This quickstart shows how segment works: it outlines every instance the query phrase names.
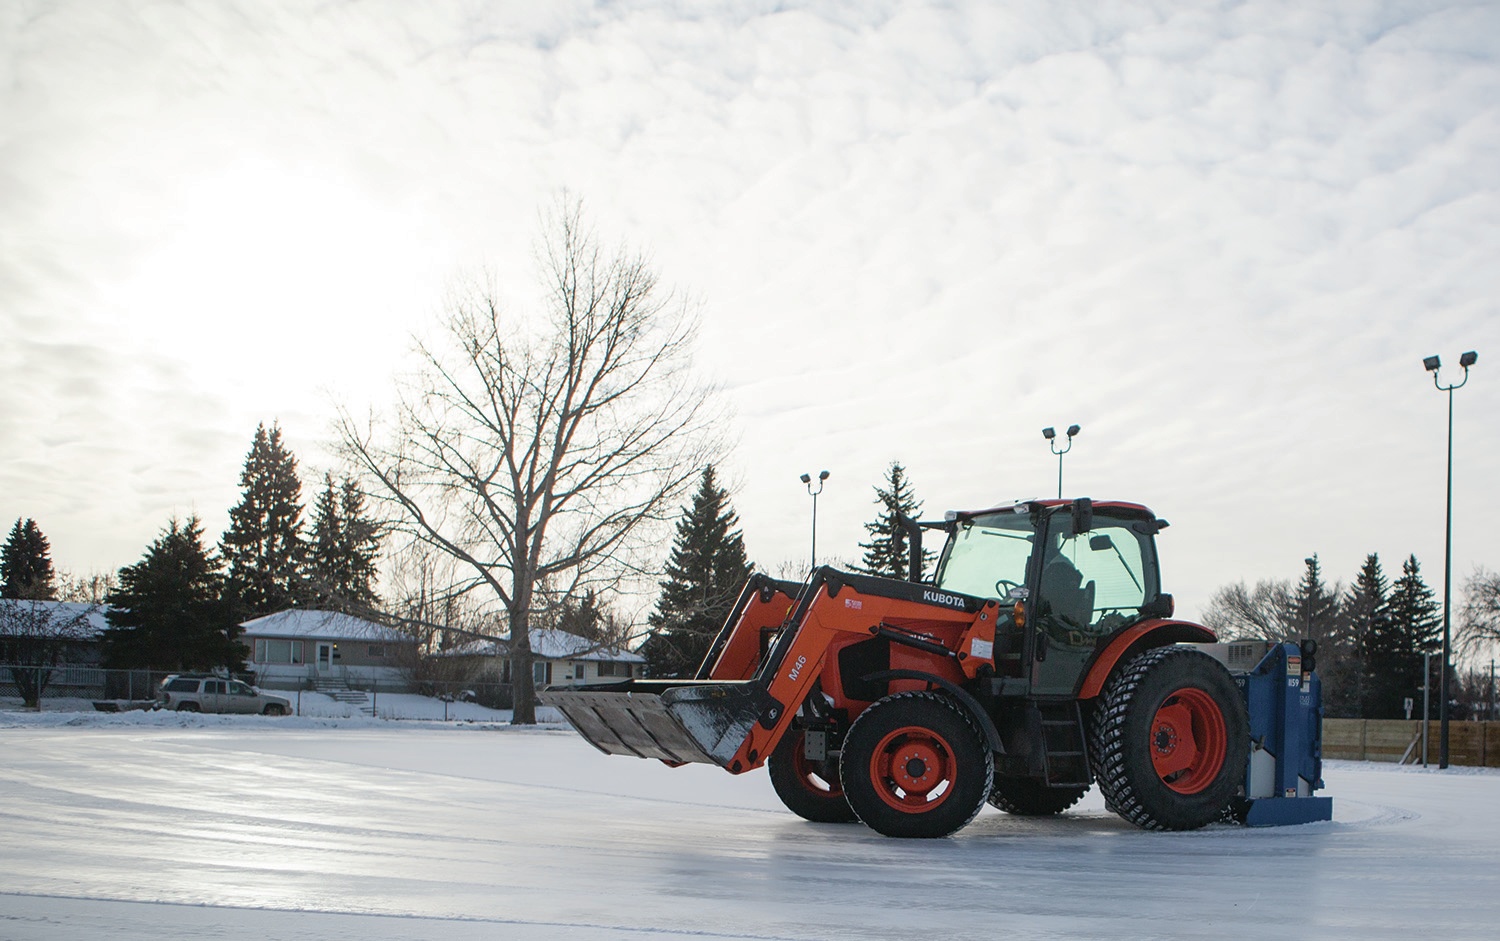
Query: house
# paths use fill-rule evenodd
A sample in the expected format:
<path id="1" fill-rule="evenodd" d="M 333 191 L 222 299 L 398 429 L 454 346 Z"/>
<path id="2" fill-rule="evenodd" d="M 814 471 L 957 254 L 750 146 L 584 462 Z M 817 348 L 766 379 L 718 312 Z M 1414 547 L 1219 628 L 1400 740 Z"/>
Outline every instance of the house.
<path id="1" fill-rule="evenodd" d="M 247 667 L 256 674 L 258 685 L 269 688 L 293 689 L 342 684 L 352 688 L 404 691 L 410 686 L 410 670 L 417 660 L 417 639 L 394 629 L 343 613 L 316 610 L 290 609 L 242 623 L 241 641 L 250 651 Z"/>
<path id="2" fill-rule="evenodd" d="M 550 684 L 591 684 L 617 682 L 643 675 L 645 658 L 630 650 L 601 646 L 585 638 L 554 629 L 533 629 L 529 634 L 533 657 L 533 678 L 538 687 Z M 474 680 L 509 684 L 512 680 L 507 639 L 475 640 L 440 652 L 434 657 L 470 665 L 468 676 Z"/>
<path id="3" fill-rule="evenodd" d="M 29 702 L 45 688 L 50 688 L 53 695 L 96 695 L 101 693 L 105 682 L 101 663 L 101 638 L 109 626 L 105 616 L 107 608 L 96 604 L 52 601 L 0 599 L 0 664 L 9 667 L 0 678 L 0 695 L 9 695 L 14 689 Z M 46 676 L 39 677 L 34 673 L 39 667 L 46 670 Z"/>

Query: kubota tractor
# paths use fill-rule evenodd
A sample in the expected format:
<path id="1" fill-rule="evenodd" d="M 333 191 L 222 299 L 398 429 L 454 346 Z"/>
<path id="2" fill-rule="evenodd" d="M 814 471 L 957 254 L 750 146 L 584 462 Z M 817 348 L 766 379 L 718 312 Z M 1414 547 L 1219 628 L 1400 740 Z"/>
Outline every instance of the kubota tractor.
<path id="1" fill-rule="evenodd" d="M 818 567 L 803 585 L 756 575 L 749 580 L 695 678 L 634 680 L 603 686 L 550 687 L 541 695 L 601 751 L 681 763 L 706 761 L 738 774 L 768 763 L 771 782 L 787 808 L 814 822 L 860 821 L 891 837 L 942 837 L 968 824 L 986 802 L 1016 815 L 1051 815 L 1071 807 L 1096 782 L 1113 812 L 1144 828 L 1183 830 L 1234 817 L 1254 825 L 1331 819 L 1331 799 L 1311 796 L 1320 781 L 1320 696 L 1311 643 L 1219 642 L 1206 627 L 1173 618 L 1172 598 L 1161 591 L 1154 536 L 1168 524 L 1142 505 L 1084 500 L 1038 500 L 974 512 L 949 513 L 941 523 L 903 522 L 912 537 L 912 578 L 908 582 Z M 948 538 L 931 582 L 917 581 L 922 529 L 945 529 Z"/>

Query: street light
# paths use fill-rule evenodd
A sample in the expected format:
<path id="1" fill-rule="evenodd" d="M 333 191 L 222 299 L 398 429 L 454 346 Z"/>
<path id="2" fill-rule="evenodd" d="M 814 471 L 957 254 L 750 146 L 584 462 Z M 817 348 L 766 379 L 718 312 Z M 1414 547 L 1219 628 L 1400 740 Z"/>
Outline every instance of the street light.
<path id="1" fill-rule="evenodd" d="M 1049 449 L 1059 458 L 1058 487 L 1058 499 L 1062 498 L 1062 456 L 1070 451 L 1073 443 L 1073 438 L 1081 431 L 1081 426 L 1077 424 L 1070 425 L 1066 431 L 1067 445 L 1059 451 L 1056 444 L 1056 433 L 1054 428 L 1050 426 L 1042 429 L 1042 434 L 1049 443 Z"/>
<path id="2" fill-rule="evenodd" d="M 1460 365 L 1464 371 L 1463 379 L 1458 383 L 1445 386 L 1439 382 L 1440 357 L 1435 355 L 1424 358 L 1423 363 L 1425 369 L 1433 374 L 1434 386 L 1448 394 L 1447 482 L 1443 616 L 1440 688 L 1440 742 L 1439 769 L 1446 769 L 1449 764 L 1449 674 L 1451 654 L 1450 614 L 1451 584 L 1452 486 L 1453 446 L 1453 391 L 1467 383 L 1469 368 L 1477 362 L 1477 352 L 1471 351 L 1461 354 Z"/>
<path id="3" fill-rule="evenodd" d="M 1304 602 L 1305 606 L 1305 617 L 1307 637 L 1313 640 L 1313 605 L 1312 590 L 1314 586 L 1313 571 L 1317 563 L 1316 556 L 1304 558 L 1304 562 L 1308 569 L 1308 589 L 1307 596 Z"/>
<path id="4" fill-rule="evenodd" d="M 822 492 L 824 484 L 830 475 L 828 470 L 822 470 L 817 477 L 817 489 L 813 490 L 813 478 L 807 473 L 800 475 L 800 479 L 807 487 L 808 492 L 812 497 L 812 528 L 811 555 L 812 569 L 816 569 L 816 537 L 817 515 L 817 497 Z"/>

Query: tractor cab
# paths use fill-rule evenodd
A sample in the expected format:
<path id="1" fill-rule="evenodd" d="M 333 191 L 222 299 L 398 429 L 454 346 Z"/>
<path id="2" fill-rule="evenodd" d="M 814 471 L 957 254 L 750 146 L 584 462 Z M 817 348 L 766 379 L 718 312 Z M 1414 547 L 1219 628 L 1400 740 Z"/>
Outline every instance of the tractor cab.
<path id="1" fill-rule="evenodd" d="M 1166 525 L 1141 505 L 1122 503 L 1098 503 L 1084 499 L 1075 501 L 1045 500 L 968 513 L 949 513 L 943 525 L 949 535 L 933 579 L 937 588 L 1000 601 L 1009 613 L 996 626 L 995 665 L 997 676 L 1024 679 L 1026 692 L 1036 695 L 1072 695 L 1101 640 L 1143 617 L 1168 613 L 1169 598 L 1162 597 L 1153 535 Z"/>

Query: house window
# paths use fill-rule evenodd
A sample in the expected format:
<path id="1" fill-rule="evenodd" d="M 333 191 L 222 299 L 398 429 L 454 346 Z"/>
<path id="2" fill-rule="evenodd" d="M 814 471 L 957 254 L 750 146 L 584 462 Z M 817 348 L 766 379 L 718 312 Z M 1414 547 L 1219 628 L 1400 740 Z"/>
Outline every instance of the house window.
<path id="1" fill-rule="evenodd" d="M 260 663 L 289 664 L 303 664 L 303 642 L 298 640 L 255 639 L 254 661 Z"/>
<path id="2" fill-rule="evenodd" d="M 631 664 L 627 662 L 601 661 L 598 665 L 598 676 L 603 677 L 624 677 L 629 678 L 632 674 Z"/>
<path id="3" fill-rule="evenodd" d="M 549 661 L 537 661 L 533 663 L 533 676 L 534 684 L 540 685 L 551 683 L 552 679 L 552 663 Z"/>
<path id="4" fill-rule="evenodd" d="M 386 657 L 386 647 L 382 644 L 370 644 L 368 647 L 368 656 L 371 658 L 382 658 Z"/>

